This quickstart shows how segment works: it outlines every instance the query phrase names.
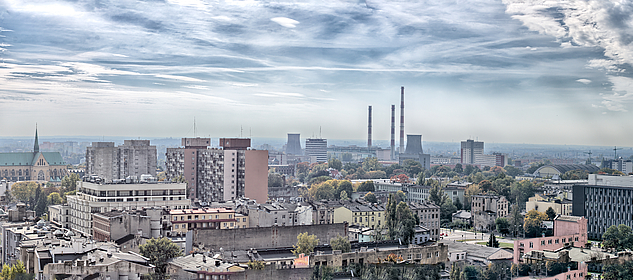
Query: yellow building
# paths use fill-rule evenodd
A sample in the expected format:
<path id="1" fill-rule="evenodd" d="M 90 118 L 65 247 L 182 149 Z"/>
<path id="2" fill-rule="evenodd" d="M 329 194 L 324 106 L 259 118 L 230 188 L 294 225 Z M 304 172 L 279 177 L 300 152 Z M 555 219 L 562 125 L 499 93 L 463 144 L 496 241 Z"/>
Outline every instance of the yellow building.
<path id="1" fill-rule="evenodd" d="M 364 227 L 368 227 L 373 229 L 382 227 L 385 225 L 384 214 L 384 207 L 377 205 L 354 203 L 349 203 L 335 209 L 334 212 L 334 223 L 339 223 L 348 222 L 349 225 L 356 225 Z"/>
<path id="2" fill-rule="evenodd" d="M 190 230 L 197 228 L 226 229 L 243 228 L 248 227 L 248 217 L 240 214 L 236 214 L 234 210 L 227 208 L 205 208 L 201 209 L 186 209 L 170 210 L 170 220 L 172 224 L 172 231 L 174 232 L 185 233 Z"/>

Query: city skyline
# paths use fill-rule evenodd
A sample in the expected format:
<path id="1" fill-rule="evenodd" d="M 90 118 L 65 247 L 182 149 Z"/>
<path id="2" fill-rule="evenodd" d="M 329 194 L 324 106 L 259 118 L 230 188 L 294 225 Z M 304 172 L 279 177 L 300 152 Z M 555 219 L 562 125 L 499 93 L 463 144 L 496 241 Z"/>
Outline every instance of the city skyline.
<path id="1" fill-rule="evenodd" d="M 633 18 L 633 4 L 610 1 L 467 1 L 429 1 L 422 3 L 397 2 L 390 4 L 371 1 L 292 2 L 171 0 L 124 3 L 79 1 L 6 1 L 0 4 L 0 125 L 4 136 L 31 136 L 37 122 L 41 136 L 73 136 L 191 137 L 194 117 L 198 136 L 281 138 L 290 133 L 334 139 L 367 139 L 367 106 L 373 106 L 373 141 L 380 142 L 390 139 L 390 106 L 399 104 L 400 85 L 405 87 L 406 134 L 421 134 L 424 141 L 449 142 L 480 138 L 484 142 L 618 146 L 633 146 L 633 129 L 628 124 L 633 96 Z"/>

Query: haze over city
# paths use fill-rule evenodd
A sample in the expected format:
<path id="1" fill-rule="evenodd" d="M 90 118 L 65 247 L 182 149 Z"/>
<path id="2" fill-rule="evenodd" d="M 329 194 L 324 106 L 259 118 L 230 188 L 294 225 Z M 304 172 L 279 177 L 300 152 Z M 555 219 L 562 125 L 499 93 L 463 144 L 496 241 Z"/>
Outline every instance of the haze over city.
<path id="1" fill-rule="evenodd" d="M 633 93 L 633 31 L 633 3 L 612 1 L 424 1 L 419 3 L 371 1 L 81 1 L 6 1 L 0 3 L 0 121 L 3 136 L 32 136 L 36 122 L 41 136 L 68 136 L 191 137 L 194 117 L 199 136 L 224 137 L 244 136 L 282 138 L 289 132 L 301 133 L 303 137 L 316 136 L 338 139 L 364 139 L 367 135 L 367 105 L 373 105 L 373 127 L 375 140 L 389 140 L 390 104 L 399 105 L 400 86 L 406 87 L 406 134 L 422 134 L 425 141 L 454 142 L 474 137 L 488 142 L 620 146 L 633 146 L 630 116 Z"/>

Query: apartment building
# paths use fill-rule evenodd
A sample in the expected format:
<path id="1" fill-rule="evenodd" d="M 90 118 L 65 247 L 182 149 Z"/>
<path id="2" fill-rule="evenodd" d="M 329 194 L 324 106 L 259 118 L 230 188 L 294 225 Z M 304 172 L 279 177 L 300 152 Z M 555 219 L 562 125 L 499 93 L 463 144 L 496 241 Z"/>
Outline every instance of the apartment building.
<path id="1" fill-rule="evenodd" d="M 186 209 L 190 208 L 191 201 L 186 198 L 186 183 L 159 182 L 136 184 L 97 184 L 89 182 L 80 181 L 75 195 L 71 195 L 67 196 L 68 205 L 70 209 L 70 228 L 80 233 L 85 236 L 93 237 L 93 226 L 92 213 L 96 213 L 109 212 L 113 210 L 134 210 L 155 207 L 171 209 Z"/>
<path id="2" fill-rule="evenodd" d="M 157 162 L 157 153 L 156 146 L 150 145 L 150 140 L 124 140 L 124 144 L 116 147 L 114 142 L 93 142 L 91 147 L 86 147 L 86 175 L 96 175 L 101 178 L 107 183 L 113 182 L 115 180 L 125 179 L 129 176 L 135 176 L 139 179 L 141 175 L 147 175 L 156 176 Z"/>
<path id="3" fill-rule="evenodd" d="M 429 230 L 430 238 L 433 240 L 439 240 L 440 228 L 440 207 L 429 201 L 422 202 L 408 202 L 410 208 L 413 213 L 418 215 L 419 219 L 419 225 Z"/>
<path id="4" fill-rule="evenodd" d="M 267 201 L 268 151 L 262 150 L 249 150 L 250 144 L 250 139 L 234 138 L 220 139 L 220 145 L 224 149 L 210 148 L 210 138 L 182 138 L 183 148 L 168 148 L 166 154 L 166 176 L 168 180 L 183 178 L 189 186 L 189 198 L 208 203 L 213 202 L 233 200 L 243 197 L 254 199 L 261 203 Z"/>
<path id="5" fill-rule="evenodd" d="M 247 216 L 236 213 L 232 208 L 202 208 L 200 209 L 179 209 L 170 211 L 170 219 L 172 227 L 171 233 L 185 233 L 190 230 L 198 228 L 223 229 L 246 228 L 249 224 Z"/>
<path id="6" fill-rule="evenodd" d="M 513 262 L 518 263 L 523 261 L 523 256 L 534 250 L 544 250 L 553 251 L 567 246 L 583 248 L 588 241 L 587 226 L 587 219 L 583 217 L 569 216 L 558 216 L 554 221 L 554 225 L 553 236 L 532 238 L 519 240 L 514 241 L 514 253 Z"/>
<path id="7" fill-rule="evenodd" d="M 380 228 L 385 225 L 385 220 L 384 213 L 385 209 L 383 206 L 370 204 L 364 204 L 352 202 L 339 207 L 334 210 L 334 223 L 342 223 L 346 222 L 351 225 L 356 225 L 362 227 L 368 227 L 374 229 Z"/>

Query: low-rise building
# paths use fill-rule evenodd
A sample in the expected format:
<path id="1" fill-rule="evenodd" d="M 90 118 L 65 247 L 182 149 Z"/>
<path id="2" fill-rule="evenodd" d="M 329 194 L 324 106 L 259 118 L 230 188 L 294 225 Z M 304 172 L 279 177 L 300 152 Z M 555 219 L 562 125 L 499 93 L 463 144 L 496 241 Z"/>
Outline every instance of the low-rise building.
<path id="1" fill-rule="evenodd" d="M 559 215 L 572 215 L 572 201 L 568 199 L 562 199 L 555 197 L 547 196 L 543 195 L 535 194 L 535 196 L 528 199 L 526 203 L 526 211 L 535 210 L 541 212 L 545 212 L 550 207 Z"/>
<path id="2" fill-rule="evenodd" d="M 353 252 L 346 253 L 336 250 L 331 254 L 324 254 L 318 251 L 309 257 L 310 266 L 326 265 L 333 267 L 347 267 L 348 265 L 356 263 L 361 264 L 374 264 L 382 262 L 391 254 L 402 256 L 403 259 L 416 264 L 428 264 L 432 265 L 445 262 L 448 257 L 448 246 L 442 243 L 434 243 L 433 245 L 425 246 L 421 246 L 411 245 L 407 248 L 400 248 L 396 246 L 388 248 L 381 248 L 379 249 L 364 247 Z"/>
<path id="3" fill-rule="evenodd" d="M 567 216 L 558 216 L 554 221 L 553 232 L 553 236 L 541 237 L 518 240 L 514 241 L 514 255 L 513 262 L 518 263 L 523 261 L 523 256 L 534 250 L 546 250 L 553 251 L 567 246 L 576 247 L 584 247 L 588 240 L 587 227 L 587 219 L 583 217 Z"/>
<path id="4" fill-rule="evenodd" d="M 170 279 L 174 280 L 179 279 L 185 280 L 186 279 L 238 279 L 239 275 L 244 273 L 246 269 L 235 263 L 226 262 L 221 259 L 215 258 L 204 253 L 194 253 L 188 255 L 175 258 L 171 260 L 167 263 L 166 271 L 170 275 Z"/>
<path id="5" fill-rule="evenodd" d="M 363 204 L 356 202 L 351 202 L 343 205 L 344 206 L 339 207 L 334 210 L 334 223 L 342 223 L 346 222 L 352 225 L 357 225 L 363 227 L 368 227 L 373 229 L 381 227 L 385 225 L 384 208 L 383 206 L 371 204 Z"/>
<path id="6" fill-rule="evenodd" d="M 471 213 L 475 229 L 481 231 L 491 231 L 495 229 L 495 219 L 502 217 L 507 217 L 509 213 L 509 202 L 504 196 L 490 195 L 484 194 L 482 195 L 473 195 L 471 198 Z"/>
<path id="7" fill-rule="evenodd" d="M 414 237 L 412 241 L 412 243 L 418 245 L 426 243 L 426 242 L 431 240 L 430 230 L 426 228 L 420 226 L 416 226 L 414 229 L 415 233 L 414 232 Z"/>
<path id="8" fill-rule="evenodd" d="M 471 265 L 486 266 L 492 263 L 510 263 L 513 258 L 513 254 L 510 252 L 502 248 L 496 248 L 462 242 L 451 242 L 445 241 L 445 243 L 448 247 L 448 259 L 450 263 L 463 261 Z"/>
<path id="9" fill-rule="evenodd" d="M 457 212 L 452 214 L 452 221 L 453 223 L 460 222 L 470 225 L 472 224 L 472 216 L 470 211 L 462 210 L 458 210 Z"/>
<path id="10" fill-rule="evenodd" d="M 430 238 L 433 240 L 439 240 L 440 230 L 440 207 L 429 201 L 418 202 L 409 202 L 409 206 L 412 212 L 418 215 L 419 219 L 419 225 L 428 229 L 429 229 Z"/>
<path id="11" fill-rule="evenodd" d="M 225 229 L 244 228 L 248 227 L 248 216 L 240 215 L 238 220 L 236 212 L 230 208 L 202 208 L 200 209 L 186 209 L 170 210 L 170 219 L 172 226 L 172 233 L 185 233 L 190 230 L 198 228 Z"/>
<path id="12" fill-rule="evenodd" d="M 59 227 L 64 228 L 70 228 L 70 221 L 71 217 L 70 212 L 70 207 L 67 203 L 62 205 L 52 205 L 48 206 L 50 221 Z"/>
<path id="13" fill-rule="evenodd" d="M 162 208 L 153 208 L 134 211 L 114 211 L 92 214 L 93 226 L 93 239 L 97 241 L 117 241 L 130 235 L 137 236 L 141 238 L 159 238 L 163 236 L 162 232 L 163 226 L 162 222 L 164 217 L 168 218 L 169 212 Z"/>

